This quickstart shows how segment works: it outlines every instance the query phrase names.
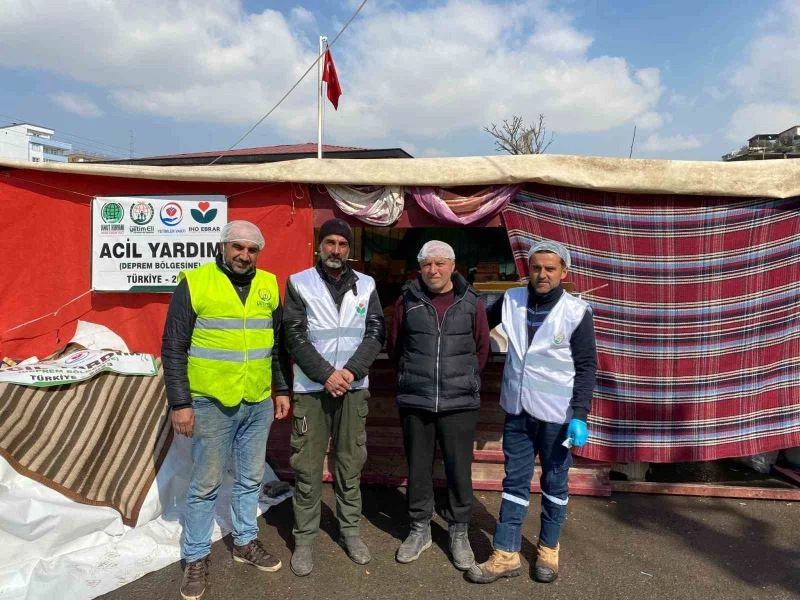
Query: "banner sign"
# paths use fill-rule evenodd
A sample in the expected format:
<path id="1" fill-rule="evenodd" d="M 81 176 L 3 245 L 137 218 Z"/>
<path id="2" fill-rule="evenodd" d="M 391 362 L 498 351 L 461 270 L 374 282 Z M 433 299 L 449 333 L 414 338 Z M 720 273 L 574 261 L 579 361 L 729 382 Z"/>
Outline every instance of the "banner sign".
<path id="1" fill-rule="evenodd" d="M 177 284 L 178 273 L 183 270 L 190 270 L 215 259 L 222 227 L 227 223 L 227 197 L 215 195 L 196 195 L 198 196 L 126 197 L 119 196 L 95 197 L 92 203 L 92 289 L 98 291 L 171 292 Z"/>
<path id="2" fill-rule="evenodd" d="M 153 355 L 140 353 L 122 353 L 106 350 L 91 350 L 85 349 L 73 352 L 59 359 L 42 361 L 28 365 L 18 365 L 0 370 L 0 382 L 4 382 L 39 387 L 45 387 L 61 385 L 87 380 L 104 371 L 111 371 L 119 374 L 153 376 L 157 375 L 157 368 Z"/>

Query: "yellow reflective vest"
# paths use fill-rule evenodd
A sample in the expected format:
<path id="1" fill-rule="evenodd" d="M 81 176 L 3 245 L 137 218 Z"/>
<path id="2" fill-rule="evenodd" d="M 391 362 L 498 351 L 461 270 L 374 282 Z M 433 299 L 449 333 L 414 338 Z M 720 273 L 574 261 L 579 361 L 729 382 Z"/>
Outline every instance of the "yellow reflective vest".
<path id="1" fill-rule="evenodd" d="M 243 304 L 228 277 L 212 262 L 190 271 L 179 273 L 179 280 L 185 278 L 189 287 L 192 306 L 197 315 L 188 355 L 188 375 L 191 397 L 204 396 L 216 398 L 223 406 L 237 406 L 241 401 L 259 402 L 271 397 L 272 363 L 271 359 L 274 337 L 272 318 L 279 301 L 279 291 L 275 275 L 258 269 L 251 283 L 247 301 Z"/>

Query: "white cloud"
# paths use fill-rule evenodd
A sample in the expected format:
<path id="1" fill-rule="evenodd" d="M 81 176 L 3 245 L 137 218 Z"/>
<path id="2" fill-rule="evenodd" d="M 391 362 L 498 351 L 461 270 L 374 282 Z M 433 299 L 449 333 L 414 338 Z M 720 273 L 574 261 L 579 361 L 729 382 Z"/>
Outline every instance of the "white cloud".
<path id="1" fill-rule="evenodd" d="M 726 138 L 742 145 L 753 135 L 761 133 L 779 133 L 793 125 L 800 123 L 800 102 L 792 104 L 784 103 L 755 102 L 743 105 L 736 110 L 731 117 Z"/>
<path id="2" fill-rule="evenodd" d="M 162 115 L 181 120 L 221 121 L 241 124 L 254 121 L 276 102 L 317 55 L 294 32 L 282 14 L 271 9 L 257 14 L 245 14 L 239 3 L 225 0 L 198 0 L 194 2 L 162 2 L 158 0 L 140 0 L 136 2 L 108 2 L 104 0 L 71 0 L 54 3 L 35 3 L 24 0 L 0 0 L 0 12 L 3 16 L 3 34 L 0 38 L 0 65 L 41 69 L 108 89 L 111 97 L 128 109 Z"/>
<path id="3" fill-rule="evenodd" d="M 800 122 L 800 70 L 800 44 L 796 43 L 800 35 L 800 4 L 794 0 L 782 0 L 775 9 L 767 14 L 760 25 L 757 33 L 748 45 L 741 65 L 734 69 L 729 81 L 730 89 L 739 97 L 740 105 L 732 114 L 727 131 L 727 139 L 742 143 L 756 133 L 776 133 Z"/>
<path id="4" fill-rule="evenodd" d="M 704 86 L 701 93 L 706 96 L 715 102 L 721 102 L 727 100 L 730 96 L 732 92 L 728 89 L 722 89 L 718 86 L 714 85 Z"/>
<path id="5" fill-rule="evenodd" d="M 371 6 L 353 22 L 334 50 L 344 94 L 338 112 L 327 110 L 326 139 L 356 144 L 414 132 L 441 148 L 443 135 L 457 131 L 479 131 L 485 125 L 519 113 L 529 122 L 542 112 L 554 133 L 596 132 L 639 121 L 656 128 L 660 117 L 653 112 L 663 91 L 657 68 L 634 69 L 623 57 L 590 56 L 592 36 L 576 28 L 565 11 L 552 9 L 546 1 L 493 4 L 486 0 L 449 0 L 412 10 L 394 2 Z M 0 0 L 3 28 L 0 38 L 0 65 L 40 69 L 107 89 L 110 97 L 124 109 L 181 120 L 231 123 L 246 127 L 262 116 L 313 62 L 317 43 L 303 32 L 315 16 L 303 6 L 290 9 L 287 16 L 273 9 L 247 15 L 239 0 L 197 0 L 193 2 L 74 0 L 43 4 L 20 0 Z M 292 139 L 312 139 L 316 135 L 313 73 L 266 122 Z"/>
<path id="6" fill-rule="evenodd" d="M 783 98 L 800 99 L 800 79 L 796 75 L 800 66 L 800 46 L 797 41 L 800 30 L 800 4 L 793 0 L 783 0 L 777 8 L 766 17 L 759 32 L 748 45 L 743 64 L 734 70 L 730 78 L 731 86 L 747 101 L 773 100 Z"/>
<path id="7" fill-rule="evenodd" d="M 641 149 L 648 152 L 672 152 L 700 148 L 703 144 L 697 137 L 692 135 L 686 136 L 680 134 L 671 136 L 662 136 L 656 132 L 647 137 Z"/>
<path id="8" fill-rule="evenodd" d="M 648 112 L 640 116 L 634 120 L 635 125 L 639 128 L 647 130 L 650 129 L 658 129 L 664 124 L 665 118 L 663 115 L 655 112 Z"/>
<path id="9" fill-rule="evenodd" d="M 98 117 L 104 115 L 103 111 L 89 98 L 83 95 L 66 92 L 60 92 L 55 94 L 51 95 L 51 100 L 65 110 L 83 117 Z"/>
<path id="10" fill-rule="evenodd" d="M 348 131 L 383 136 L 393 131 L 412 130 L 434 136 L 458 129 L 479 131 L 484 125 L 518 114 L 530 122 L 543 112 L 550 130 L 559 133 L 603 131 L 624 124 L 652 111 L 662 93 L 658 69 L 633 70 L 623 58 L 603 56 L 591 59 L 587 52 L 591 40 L 539 3 L 512 8 L 487 3 L 453 1 L 421 11 L 390 11 L 373 14 L 369 20 L 359 24 L 347 42 L 347 53 L 340 69 L 346 92 L 341 104 L 354 110 L 342 110 L 329 122 L 335 131 Z M 370 127 L 357 126 L 366 118 Z"/>
<path id="11" fill-rule="evenodd" d="M 291 19 L 293 23 L 306 26 L 312 26 L 316 24 L 316 20 L 314 14 L 302 6 L 296 6 L 291 11 Z"/>
<path id="12" fill-rule="evenodd" d="M 697 100 L 696 98 L 674 92 L 671 92 L 667 98 L 667 102 L 672 106 L 679 110 L 685 110 L 694 108 L 697 104 Z M 709 87 L 709 94 L 713 93 Z"/>

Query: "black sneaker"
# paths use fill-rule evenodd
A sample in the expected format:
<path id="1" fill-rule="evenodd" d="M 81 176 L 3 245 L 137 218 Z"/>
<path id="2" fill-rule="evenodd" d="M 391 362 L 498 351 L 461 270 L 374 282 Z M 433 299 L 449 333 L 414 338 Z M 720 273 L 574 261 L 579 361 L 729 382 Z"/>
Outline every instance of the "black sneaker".
<path id="1" fill-rule="evenodd" d="M 207 584 L 210 561 L 208 557 L 205 557 L 196 561 L 186 563 L 180 593 L 183 600 L 199 600 L 202 596 L 205 590 Z"/>
<path id="2" fill-rule="evenodd" d="M 282 565 L 281 561 L 267 552 L 260 541 L 261 540 L 255 539 L 243 546 L 234 545 L 233 550 L 233 557 L 234 561 L 240 562 L 252 565 L 260 570 L 268 572 L 274 572 L 280 569 Z"/>

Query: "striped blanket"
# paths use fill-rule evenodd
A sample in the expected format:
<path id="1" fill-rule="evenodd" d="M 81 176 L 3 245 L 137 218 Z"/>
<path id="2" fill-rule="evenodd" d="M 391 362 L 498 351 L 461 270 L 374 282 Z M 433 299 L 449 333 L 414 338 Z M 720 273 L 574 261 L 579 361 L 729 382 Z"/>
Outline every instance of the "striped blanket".
<path id="1" fill-rule="evenodd" d="M 162 377 L 160 371 L 157 377 L 129 376 L 105 373 L 87 381 L 66 386 L 39 388 L 0 383 L 0 453 L 17 471 L 50 487 L 78 502 L 111 507 L 119 511 L 125 524 L 135 526 L 141 506 L 169 447 L 172 435 Z"/>
<path id="2" fill-rule="evenodd" d="M 573 267 L 568 277 L 594 308 L 599 358 L 598 381 L 590 417 L 591 443 L 580 453 L 587 458 L 617 462 L 677 462 L 741 456 L 800 445 L 800 199 L 740 199 L 702 196 L 631 195 L 532 185 L 516 196 L 503 215 L 519 272 L 526 275 L 525 254 L 532 241 L 547 238 L 563 242 L 572 252 Z"/>

